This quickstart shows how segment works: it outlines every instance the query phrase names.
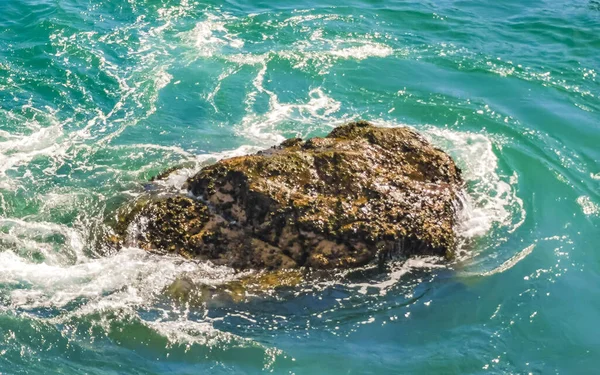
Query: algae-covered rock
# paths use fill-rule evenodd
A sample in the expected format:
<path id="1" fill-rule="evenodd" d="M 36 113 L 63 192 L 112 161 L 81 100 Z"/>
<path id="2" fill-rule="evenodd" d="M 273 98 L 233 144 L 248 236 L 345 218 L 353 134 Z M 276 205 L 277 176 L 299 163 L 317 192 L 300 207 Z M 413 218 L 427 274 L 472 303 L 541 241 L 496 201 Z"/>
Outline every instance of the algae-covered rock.
<path id="1" fill-rule="evenodd" d="M 128 235 L 129 240 L 146 249 L 178 253 L 239 269 L 275 270 L 308 267 L 315 269 L 350 268 L 385 259 L 392 255 L 434 254 L 452 257 L 456 249 L 456 208 L 462 183 L 459 169 L 447 154 L 434 147 L 414 130 L 407 128 L 380 128 L 365 122 L 355 122 L 335 128 L 326 138 L 290 139 L 280 145 L 253 155 L 225 159 L 203 169 L 187 181 L 186 187 L 190 195 L 150 199 L 124 219 L 130 229 L 136 227 L 135 236 Z"/>

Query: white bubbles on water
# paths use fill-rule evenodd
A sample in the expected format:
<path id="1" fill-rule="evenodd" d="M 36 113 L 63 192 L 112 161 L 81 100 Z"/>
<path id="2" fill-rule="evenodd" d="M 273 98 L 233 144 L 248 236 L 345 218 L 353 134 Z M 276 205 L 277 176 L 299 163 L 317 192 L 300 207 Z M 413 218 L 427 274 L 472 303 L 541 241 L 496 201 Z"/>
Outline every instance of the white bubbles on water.
<path id="1" fill-rule="evenodd" d="M 248 107 L 251 108 L 253 98 L 256 93 L 266 93 L 269 97 L 269 111 L 263 114 L 255 114 L 249 109 L 248 113 L 243 119 L 239 129 L 238 133 L 248 139 L 253 141 L 257 141 L 261 144 L 266 145 L 274 144 L 282 141 L 286 138 L 277 132 L 277 128 L 280 123 L 284 121 L 294 120 L 306 124 L 313 124 L 323 121 L 332 120 L 332 115 L 339 111 L 341 104 L 328 96 L 320 88 L 309 91 L 309 98 L 308 102 L 299 104 L 281 103 L 278 99 L 277 94 L 264 88 L 261 81 L 255 81 L 255 86 L 257 91 L 250 93 L 247 100 Z"/>
<path id="2" fill-rule="evenodd" d="M 355 282 L 350 284 L 349 287 L 356 288 L 358 293 L 365 295 L 369 293 L 371 290 L 375 289 L 380 296 L 384 296 L 397 285 L 401 279 L 415 270 L 433 270 L 446 267 L 444 263 L 440 261 L 440 257 L 432 256 L 415 256 L 403 261 L 397 262 L 392 261 L 389 265 L 389 269 L 384 279 L 376 282 L 371 281 L 365 282 Z"/>
<path id="3" fill-rule="evenodd" d="M 524 222 L 526 213 L 521 199 L 517 196 L 515 186 L 518 180 L 518 175 L 515 171 L 509 176 L 501 177 L 499 169 L 499 161 L 493 149 L 494 145 L 492 139 L 483 133 L 461 132 L 430 127 L 424 131 L 435 143 L 451 155 L 463 170 L 463 176 L 468 185 L 467 190 L 468 194 L 464 195 L 465 207 L 461 212 L 461 225 L 459 232 L 464 236 L 468 238 L 485 235 L 496 225 L 507 227 L 510 233 L 514 231 Z"/>
<path id="4" fill-rule="evenodd" d="M 278 56 L 289 60 L 295 69 L 306 71 L 316 70 L 318 75 L 327 75 L 335 64 L 342 60 L 364 60 L 370 58 L 383 58 L 394 54 L 394 49 L 382 42 L 375 42 L 368 39 L 342 39 L 338 38 L 332 39 L 323 39 L 320 35 L 317 37 L 311 37 L 309 41 L 295 42 L 292 50 L 279 52 Z"/>
<path id="5" fill-rule="evenodd" d="M 253 15 L 244 20 L 225 13 L 206 13 L 206 20 L 197 23 L 193 29 L 179 34 L 180 41 L 187 51 L 184 55 L 186 64 L 196 64 L 200 59 L 219 58 L 227 62 L 218 78 L 213 90 L 204 97 L 218 113 L 220 110 L 215 98 L 224 82 L 237 73 L 244 67 L 251 67 L 255 72 L 255 76 L 250 82 L 252 89 L 247 92 L 244 102 L 246 114 L 237 127 L 238 134 L 253 142 L 264 146 L 280 142 L 283 138 L 277 131 L 277 125 L 283 122 L 292 120 L 305 124 L 310 123 L 314 126 L 320 122 L 344 121 L 334 117 L 341 110 L 341 103 L 330 96 L 320 85 L 310 88 L 304 99 L 300 97 L 292 102 L 283 102 L 275 91 L 269 88 L 267 73 L 271 64 L 280 60 L 289 61 L 294 69 L 311 71 L 317 70 L 319 75 L 325 74 L 340 60 L 364 60 L 369 58 L 386 57 L 394 53 L 393 48 L 385 44 L 381 36 L 372 34 L 358 35 L 351 37 L 325 36 L 321 27 L 310 33 L 305 32 L 306 25 L 316 22 L 352 21 L 351 17 L 343 18 L 336 16 L 302 14 L 286 17 L 277 22 L 271 20 L 264 22 L 263 40 L 246 43 L 243 36 L 230 30 L 246 22 L 256 22 Z M 256 104 L 263 99 L 268 103 L 268 110 L 259 109 Z M 293 41 L 285 42 L 288 35 L 294 35 Z M 249 46 L 244 53 L 240 53 L 241 47 Z M 277 46 L 273 45 L 273 40 L 278 40 Z"/>
<path id="6" fill-rule="evenodd" d="M 30 261 L 37 259 L 46 264 L 55 265 L 72 264 L 78 262 L 83 255 L 85 245 L 83 236 L 75 230 L 63 225 L 45 222 L 30 222 L 14 218 L 0 218 L 0 243 L 4 249 L 15 249 L 20 255 L 19 259 L 24 258 Z M 3 261 L 1 267 L 6 267 L 3 271 L 3 277 L 9 277 L 4 281 L 8 281 L 13 274 L 9 271 L 14 268 L 10 261 Z M 0 253 L 0 257 L 9 254 L 9 258 L 17 255 L 10 251 Z M 40 264 L 38 261 L 33 263 Z"/>
<path id="7" fill-rule="evenodd" d="M 20 134 L 10 134 L 6 136 L 6 140 L 0 142 L 0 189 L 13 190 L 18 186 L 7 176 L 7 172 L 12 169 L 27 164 L 34 159 L 41 156 L 45 156 L 57 160 L 65 150 L 65 145 L 68 140 L 64 136 L 63 125 L 49 115 L 44 114 L 45 119 L 50 119 L 50 126 L 44 126 L 37 121 L 37 115 L 32 119 L 21 124 L 26 127 L 24 132 Z M 31 107 L 24 106 L 21 111 L 26 111 L 31 109 Z"/>
<path id="8" fill-rule="evenodd" d="M 189 58 L 193 60 L 200 58 L 212 57 L 216 53 L 226 46 L 236 49 L 241 49 L 244 45 L 244 41 L 229 33 L 225 26 L 227 19 L 236 20 L 236 17 L 228 16 L 223 14 L 219 16 L 211 13 L 206 13 L 206 20 L 197 23 L 193 30 L 179 34 L 181 41 L 185 44 L 193 46 L 193 53 L 189 54 Z"/>
<path id="9" fill-rule="evenodd" d="M 28 309 L 43 307 L 61 308 L 74 301 L 84 298 L 88 301 L 76 313 L 84 315 L 110 308 L 136 307 L 147 306 L 160 296 L 164 289 L 180 275 L 192 275 L 197 280 L 209 285 L 217 284 L 235 279 L 236 275 L 228 268 L 213 267 L 207 264 L 188 261 L 178 257 L 160 256 L 151 254 L 144 250 L 133 248 L 126 248 L 111 256 L 95 258 L 88 258 L 81 255 L 75 263 L 47 261 L 40 263 L 26 259 L 10 251 L 0 252 L 0 282 L 7 285 L 26 282 L 31 287 L 14 289 L 11 293 L 11 306 Z"/>
<path id="10" fill-rule="evenodd" d="M 581 196 L 577 198 L 577 202 L 580 206 L 584 214 L 590 216 L 595 215 L 599 215 L 600 213 L 600 206 L 592 201 L 589 196 Z"/>
<path id="11" fill-rule="evenodd" d="M 168 340 L 171 345 L 178 344 L 183 344 L 189 347 L 194 344 L 212 347 L 220 344 L 222 345 L 226 344 L 231 345 L 237 342 L 247 341 L 249 345 L 254 342 L 247 340 L 229 333 L 224 332 L 214 328 L 214 321 L 206 316 L 203 321 L 192 321 L 185 319 L 175 321 L 169 320 L 144 321 L 141 323 L 163 336 Z"/>

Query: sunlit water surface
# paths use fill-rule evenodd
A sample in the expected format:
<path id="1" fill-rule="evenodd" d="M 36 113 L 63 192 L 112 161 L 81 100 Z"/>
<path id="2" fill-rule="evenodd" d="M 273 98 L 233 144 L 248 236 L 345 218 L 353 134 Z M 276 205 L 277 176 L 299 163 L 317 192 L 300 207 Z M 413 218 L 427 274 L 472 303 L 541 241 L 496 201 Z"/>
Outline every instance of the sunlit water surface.
<path id="1" fill-rule="evenodd" d="M 600 81 L 600 2 L 593 0 L 523 2 L 519 1 L 313 1 L 59 0 L 4 0 L 0 2 L 0 374 L 252 374 L 256 373 L 333 374 L 596 373 L 600 364 L 600 250 Z M 144 192 L 144 182 L 164 169 L 181 163 L 188 167 L 165 183 L 180 188 L 183 178 L 218 158 L 254 152 L 292 136 L 323 136 L 335 126 L 354 119 L 366 119 L 383 126 L 412 126 L 454 157 L 464 172 L 468 193 L 459 231 L 464 241 L 459 260 L 447 266 L 434 257 L 392 262 L 385 274 L 364 271 L 235 301 L 189 304 L 171 301 L 164 289 L 184 274 L 206 285 L 220 285 L 240 277 L 231 270 L 129 248 L 116 253 L 104 253 L 97 238 L 117 207 Z"/>

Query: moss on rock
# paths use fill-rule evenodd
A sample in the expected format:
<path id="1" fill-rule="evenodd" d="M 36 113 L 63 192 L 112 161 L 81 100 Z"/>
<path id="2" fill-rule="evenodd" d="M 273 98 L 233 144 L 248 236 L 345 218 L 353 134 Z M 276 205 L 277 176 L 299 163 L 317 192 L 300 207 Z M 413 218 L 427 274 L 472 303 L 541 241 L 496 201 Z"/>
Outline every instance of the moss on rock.
<path id="1" fill-rule="evenodd" d="M 186 187 L 193 196 L 175 196 L 148 200 L 137 206 L 119 224 L 128 228 L 128 239 L 147 249 L 180 253 L 240 269 L 278 270 L 305 267 L 316 269 L 351 268 L 375 261 L 382 261 L 392 255 L 434 254 L 451 257 L 456 249 L 456 205 L 462 184 L 460 170 L 446 153 L 434 147 L 416 132 L 408 128 L 380 128 L 365 122 L 355 122 L 335 128 L 327 137 L 304 140 L 296 138 L 285 141 L 280 145 L 253 155 L 225 159 L 203 169 L 187 181 Z"/>

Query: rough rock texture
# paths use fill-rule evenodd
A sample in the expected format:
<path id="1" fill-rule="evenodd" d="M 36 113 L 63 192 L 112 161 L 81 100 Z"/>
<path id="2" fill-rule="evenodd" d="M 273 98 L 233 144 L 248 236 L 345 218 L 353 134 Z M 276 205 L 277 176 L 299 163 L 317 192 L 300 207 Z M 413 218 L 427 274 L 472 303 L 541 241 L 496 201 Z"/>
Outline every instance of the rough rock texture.
<path id="1" fill-rule="evenodd" d="M 360 266 L 373 261 L 381 261 L 391 255 L 434 254 L 452 257 L 457 243 L 455 232 L 457 196 L 462 186 L 460 171 L 449 156 L 429 143 L 416 132 L 408 128 L 378 128 L 366 122 L 357 122 L 335 128 L 326 138 L 290 139 L 280 145 L 256 154 L 223 160 L 205 168 L 187 181 L 186 187 L 193 196 L 173 196 L 145 201 L 120 220 L 128 228 L 130 240 L 147 249 L 180 253 L 241 269 L 291 269 L 307 266 L 315 269 L 346 268 Z"/>

